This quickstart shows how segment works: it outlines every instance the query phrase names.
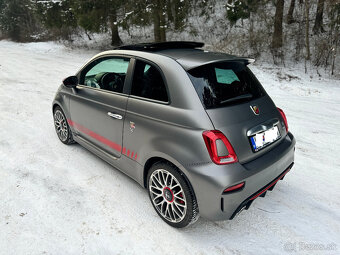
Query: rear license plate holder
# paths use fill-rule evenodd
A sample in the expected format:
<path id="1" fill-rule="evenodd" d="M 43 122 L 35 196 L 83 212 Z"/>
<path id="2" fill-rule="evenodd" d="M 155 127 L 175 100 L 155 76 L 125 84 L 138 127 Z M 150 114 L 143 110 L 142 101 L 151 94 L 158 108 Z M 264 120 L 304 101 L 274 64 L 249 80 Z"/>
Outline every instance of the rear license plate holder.
<path id="1" fill-rule="evenodd" d="M 253 151 L 255 152 L 259 151 L 268 146 L 272 144 L 281 138 L 281 135 L 279 129 L 277 125 L 274 125 L 273 127 L 266 130 L 253 135 L 249 137 L 251 146 Z"/>

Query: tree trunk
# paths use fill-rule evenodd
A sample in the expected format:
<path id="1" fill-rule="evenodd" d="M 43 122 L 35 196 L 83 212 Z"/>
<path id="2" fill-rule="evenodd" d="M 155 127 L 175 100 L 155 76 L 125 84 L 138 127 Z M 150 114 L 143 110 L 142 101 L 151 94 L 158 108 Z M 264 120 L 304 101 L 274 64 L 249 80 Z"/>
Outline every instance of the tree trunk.
<path id="1" fill-rule="evenodd" d="M 325 0 L 318 0 L 317 9 L 315 20 L 315 21 L 313 29 L 314 34 L 317 34 L 321 32 L 321 33 L 325 32 L 325 31 L 323 27 L 323 16 L 324 6 Z"/>
<path id="2" fill-rule="evenodd" d="M 112 14 L 111 23 L 111 30 L 112 34 L 111 43 L 112 46 L 118 46 L 122 44 L 122 41 L 119 35 L 118 28 L 116 12 Z"/>
<path id="3" fill-rule="evenodd" d="M 256 45 L 254 35 L 254 27 L 253 16 L 251 12 L 250 11 L 249 18 L 249 38 L 250 48 L 253 50 L 255 50 Z"/>
<path id="4" fill-rule="evenodd" d="M 86 31 L 84 31 L 89 40 L 91 41 L 92 39 L 89 33 L 85 30 Z"/>
<path id="5" fill-rule="evenodd" d="M 154 0 L 153 3 L 153 14 L 154 34 L 154 38 L 155 42 L 162 42 L 166 41 L 165 20 L 165 15 L 163 15 L 163 7 L 164 9 L 163 1 L 161 0 Z"/>
<path id="6" fill-rule="evenodd" d="M 171 11 L 172 21 L 174 25 L 175 30 L 177 30 L 179 27 L 177 16 L 176 7 L 176 2 L 177 1 L 173 0 L 170 2 L 171 6 Z"/>
<path id="7" fill-rule="evenodd" d="M 295 0 L 291 0 L 289 10 L 287 16 L 287 24 L 292 24 L 294 21 L 293 15 L 295 6 Z"/>
<path id="8" fill-rule="evenodd" d="M 160 12 L 159 10 L 160 20 L 160 28 L 161 42 L 165 42 L 166 40 L 166 18 L 164 8 L 164 4 L 165 6 L 164 0 L 160 0 L 160 7 L 162 8 L 159 8 Z"/>
<path id="9" fill-rule="evenodd" d="M 336 54 L 338 50 L 339 35 L 339 31 L 337 28 L 335 31 L 335 44 L 333 56 L 331 71 L 331 75 L 334 75 L 335 63 L 336 58 Z"/>
<path id="10" fill-rule="evenodd" d="M 284 0 L 277 0 L 276 5 L 275 17 L 274 24 L 274 31 L 272 41 L 272 46 L 273 50 L 277 52 L 283 45 L 283 31 L 282 27 L 283 15 L 284 4 Z"/>
<path id="11" fill-rule="evenodd" d="M 160 20 L 159 13 L 157 9 L 157 6 L 154 6 L 153 15 L 154 34 L 154 40 L 155 42 L 159 42 L 161 41 L 160 28 Z"/>
<path id="12" fill-rule="evenodd" d="M 306 27 L 305 34 L 306 50 L 306 60 L 310 60 L 310 51 L 309 34 L 309 0 L 305 0 L 305 13 Z"/>

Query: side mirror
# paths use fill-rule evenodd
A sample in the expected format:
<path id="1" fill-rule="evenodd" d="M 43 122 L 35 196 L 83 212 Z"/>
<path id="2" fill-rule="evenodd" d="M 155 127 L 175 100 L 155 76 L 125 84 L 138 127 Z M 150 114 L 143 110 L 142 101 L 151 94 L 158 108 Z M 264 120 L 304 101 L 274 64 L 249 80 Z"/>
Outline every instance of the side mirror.
<path id="1" fill-rule="evenodd" d="M 77 86 L 78 84 L 78 78 L 75 76 L 71 76 L 69 77 L 68 77 L 63 80 L 63 84 L 67 87 L 69 88 L 73 88 Z"/>

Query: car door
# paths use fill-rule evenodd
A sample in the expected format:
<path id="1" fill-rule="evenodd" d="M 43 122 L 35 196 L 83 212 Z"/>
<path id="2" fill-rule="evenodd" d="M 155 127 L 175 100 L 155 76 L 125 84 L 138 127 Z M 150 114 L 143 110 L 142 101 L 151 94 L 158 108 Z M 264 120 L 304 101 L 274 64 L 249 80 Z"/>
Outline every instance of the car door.
<path id="1" fill-rule="evenodd" d="M 128 97 L 124 92 L 124 86 L 128 83 L 130 59 L 126 57 L 117 56 L 101 57 L 95 60 L 88 65 L 80 72 L 79 79 L 79 84 L 70 97 L 70 111 L 71 119 L 69 122 L 74 129 L 77 136 L 117 158 L 121 156 L 122 146 L 122 134 L 126 107 Z"/>
<path id="2" fill-rule="evenodd" d="M 131 92 L 126 113 L 125 123 L 123 135 L 124 135 L 124 147 L 123 154 L 134 161 L 141 162 L 141 154 L 151 152 L 142 148 L 148 148 L 151 143 L 156 142 L 159 138 L 159 134 L 171 134 L 171 125 L 165 123 L 169 118 L 165 113 L 171 113 L 171 109 L 169 109 L 169 99 L 167 89 L 160 69 L 153 63 L 137 59 L 135 62 L 134 72 L 131 84 Z"/>

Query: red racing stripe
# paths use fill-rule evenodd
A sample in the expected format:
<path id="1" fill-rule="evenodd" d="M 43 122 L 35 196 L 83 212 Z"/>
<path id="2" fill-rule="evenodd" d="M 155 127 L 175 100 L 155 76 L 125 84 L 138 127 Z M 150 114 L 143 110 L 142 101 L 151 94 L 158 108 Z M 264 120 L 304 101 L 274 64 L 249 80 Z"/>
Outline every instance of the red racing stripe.
<path id="1" fill-rule="evenodd" d="M 118 144 L 96 133 L 69 119 L 68 120 L 69 125 L 73 127 L 81 132 L 90 136 L 96 140 L 119 152 L 121 152 L 121 145 Z"/>
<path id="2" fill-rule="evenodd" d="M 70 119 L 66 120 L 68 121 L 69 125 L 73 127 L 79 131 L 87 135 L 88 135 L 98 141 L 119 152 L 121 152 L 125 155 L 126 154 L 129 158 L 130 156 L 130 150 L 125 148 L 124 146 L 122 149 L 122 146 L 98 134 L 75 122 Z M 137 154 L 132 151 L 131 155 L 131 159 L 134 159 L 136 162 L 138 158 L 137 155 Z"/>

